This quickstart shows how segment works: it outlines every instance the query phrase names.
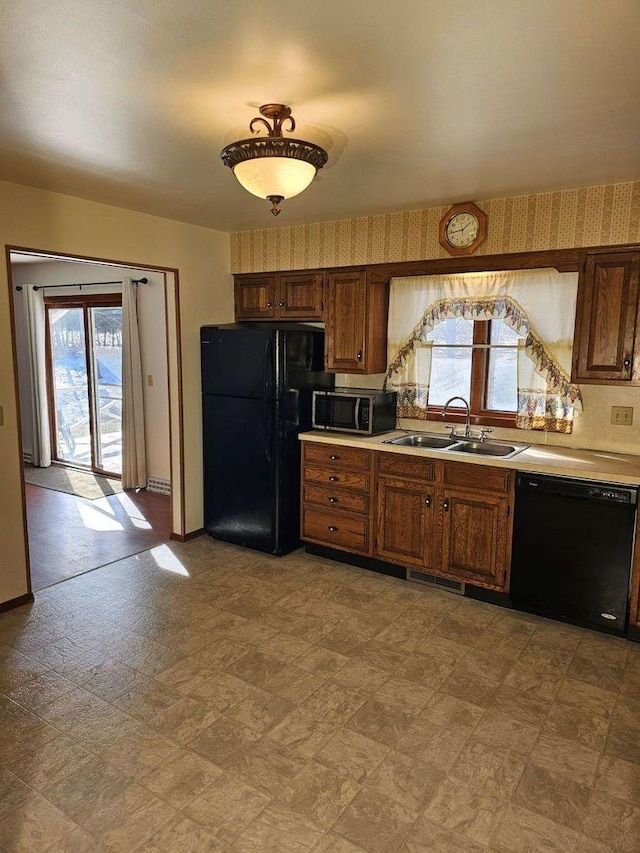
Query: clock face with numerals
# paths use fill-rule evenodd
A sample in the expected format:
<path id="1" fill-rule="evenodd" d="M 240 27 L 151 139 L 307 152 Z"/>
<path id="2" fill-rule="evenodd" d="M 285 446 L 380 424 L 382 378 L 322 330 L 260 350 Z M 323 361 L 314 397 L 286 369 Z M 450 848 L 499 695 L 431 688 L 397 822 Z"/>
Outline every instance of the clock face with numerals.
<path id="1" fill-rule="evenodd" d="M 486 238 L 487 228 L 487 215 L 474 202 L 465 202 L 453 206 L 445 213 L 440 222 L 440 244 L 452 255 L 468 255 L 474 252 Z"/>
<path id="2" fill-rule="evenodd" d="M 479 222 L 477 217 L 472 213 L 468 211 L 462 211 L 453 215 L 448 221 L 445 227 L 445 231 L 446 239 L 452 247 L 459 248 L 465 248 L 470 246 L 474 242 L 478 235 L 479 229 Z"/>

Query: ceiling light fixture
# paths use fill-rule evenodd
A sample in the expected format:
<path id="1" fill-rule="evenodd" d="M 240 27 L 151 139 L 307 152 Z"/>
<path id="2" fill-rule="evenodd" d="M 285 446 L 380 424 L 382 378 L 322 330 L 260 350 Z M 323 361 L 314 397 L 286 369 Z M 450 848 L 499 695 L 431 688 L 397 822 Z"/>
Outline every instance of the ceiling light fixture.
<path id="1" fill-rule="evenodd" d="M 221 152 L 221 158 L 224 164 L 232 169 L 240 184 L 251 193 L 272 203 L 271 212 L 277 216 L 280 212 L 279 203 L 300 193 L 309 186 L 318 171 L 328 160 L 327 151 L 312 143 L 291 138 L 285 139 L 282 134 L 282 122 L 289 121 L 289 132 L 295 131 L 295 122 L 288 106 L 281 104 L 266 104 L 259 108 L 262 117 L 255 117 L 250 123 L 249 128 L 252 133 L 258 133 L 254 126 L 261 123 L 268 129 L 268 137 L 240 140 L 225 147 Z"/>

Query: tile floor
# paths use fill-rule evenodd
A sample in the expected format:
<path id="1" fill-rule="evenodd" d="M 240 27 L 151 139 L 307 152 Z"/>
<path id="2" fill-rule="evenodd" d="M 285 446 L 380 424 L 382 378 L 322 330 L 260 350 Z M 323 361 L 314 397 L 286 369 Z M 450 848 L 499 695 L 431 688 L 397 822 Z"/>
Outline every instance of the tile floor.
<path id="1" fill-rule="evenodd" d="M 424 853 L 633 853 L 640 850 L 640 646 L 297 553 L 280 560 L 201 538 L 184 545 L 163 545 L 42 591 L 35 604 L 0 616 L 0 847 L 5 851 L 137 851 L 259 853 Z"/>

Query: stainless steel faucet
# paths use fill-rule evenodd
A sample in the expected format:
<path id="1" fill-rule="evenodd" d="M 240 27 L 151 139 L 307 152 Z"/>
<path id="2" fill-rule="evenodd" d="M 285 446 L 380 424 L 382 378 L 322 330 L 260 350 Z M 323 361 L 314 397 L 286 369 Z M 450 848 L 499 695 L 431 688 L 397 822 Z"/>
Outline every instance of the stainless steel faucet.
<path id="1" fill-rule="evenodd" d="M 468 438 L 472 437 L 470 422 L 470 407 L 466 399 L 460 396 L 455 396 L 447 400 L 441 411 L 441 416 L 444 418 L 450 405 L 453 401 L 458 400 L 464 404 L 466 411 L 466 422 L 464 435 Z"/>

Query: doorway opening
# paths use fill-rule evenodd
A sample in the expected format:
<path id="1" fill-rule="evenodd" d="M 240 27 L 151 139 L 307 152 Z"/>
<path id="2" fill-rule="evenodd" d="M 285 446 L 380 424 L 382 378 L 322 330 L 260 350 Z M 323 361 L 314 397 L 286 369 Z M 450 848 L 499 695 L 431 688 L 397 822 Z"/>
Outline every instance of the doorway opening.
<path id="1" fill-rule="evenodd" d="M 9 250 L 10 280 L 14 318 L 25 485 L 25 510 L 32 591 L 152 548 L 174 536 L 183 537 L 183 518 L 178 307 L 177 279 L 175 271 L 125 265 L 19 249 Z M 134 337 L 139 349 L 138 393 L 142 414 L 134 444 L 143 451 L 143 472 L 130 487 L 131 415 L 128 420 L 124 409 L 131 406 L 131 342 Z M 121 478 L 129 463 L 127 484 Z"/>

